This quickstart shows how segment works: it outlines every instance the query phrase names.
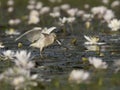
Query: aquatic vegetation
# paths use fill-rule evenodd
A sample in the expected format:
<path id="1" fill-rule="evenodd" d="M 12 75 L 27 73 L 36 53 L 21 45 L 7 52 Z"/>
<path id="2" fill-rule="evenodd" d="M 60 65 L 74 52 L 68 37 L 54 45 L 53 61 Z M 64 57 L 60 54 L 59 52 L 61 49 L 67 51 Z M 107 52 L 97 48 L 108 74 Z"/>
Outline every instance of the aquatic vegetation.
<path id="1" fill-rule="evenodd" d="M 83 44 L 91 44 L 95 45 L 96 44 L 101 45 L 99 44 L 104 44 L 106 43 L 98 42 L 99 41 L 99 37 L 91 37 L 84 35 L 84 38 L 88 41 Z"/>
<path id="2" fill-rule="evenodd" d="M 54 3 L 61 3 L 63 1 L 61 0 L 48 0 L 49 2 Z"/>
<path id="3" fill-rule="evenodd" d="M 112 31 L 116 31 L 120 29 L 120 20 L 114 19 L 113 20 L 112 19 L 108 25 L 109 29 L 110 27 Z"/>
<path id="4" fill-rule="evenodd" d="M 19 19 L 10 19 L 8 22 L 9 25 L 17 25 L 21 23 L 21 20 Z"/>
<path id="5" fill-rule="evenodd" d="M 67 22 L 67 18 L 65 17 L 61 18 L 59 18 L 60 24 L 62 26 Z"/>
<path id="6" fill-rule="evenodd" d="M 111 7 L 113 8 L 120 5 L 120 1 L 116 0 L 112 2 Z"/>
<path id="7" fill-rule="evenodd" d="M 107 69 L 108 65 L 106 62 L 102 61 L 102 59 L 94 57 L 89 57 L 88 59 L 90 64 L 91 64 L 97 69 Z"/>
<path id="8" fill-rule="evenodd" d="M 72 17 L 74 17 L 76 14 L 78 10 L 77 8 L 71 8 L 67 10 L 67 14 Z"/>
<path id="9" fill-rule="evenodd" d="M 14 61 L 16 66 L 18 67 L 27 68 L 25 69 L 30 69 L 34 67 L 34 63 L 30 60 L 32 58 L 30 57 L 31 55 L 30 51 L 28 54 L 27 51 L 23 51 L 25 50 L 21 51 L 17 51 L 15 54 L 16 59 Z"/>
<path id="10" fill-rule="evenodd" d="M 103 0 L 101 1 L 105 4 L 109 4 L 109 0 Z"/>
<path id="11" fill-rule="evenodd" d="M 6 10 L 10 13 L 12 13 L 14 10 L 14 0 L 8 0 L 7 4 L 8 6 L 8 10 Z"/>
<path id="12" fill-rule="evenodd" d="M 103 6 L 99 6 L 97 7 L 93 7 L 91 10 L 91 11 L 93 15 L 99 17 L 97 18 L 102 19 L 102 18 L 107 22 L 111 22 L 109 21 L 115 17 L 114 11 L 110 9 L 106 8 L 108 7 Z"/>
<path id="13" fill-rule="evenodd" d="M 60 12 L 52 12 L 51 14 L 50 12 L 50 16 L 54 18 L 59 17 L 60 17 Z"/>
<path id="14" fill-rule="evenodd" d="M 40 22 L 39 13 L 37 10 L 32 10 L 29 15 L 28 22 L 28 24 L 36 24 Z"/>
<path id="15" fill-rule="evenodd" d="M 120 60 L 115 60 L 113 64 L 113 65 L 115 68 L 115 72 L 117 73 L 120 69 Z"/>
<path id="16" fill-rule="evenodd" d="M 10 68 L 1 74 L 0 75 L 0 81 L 4 81 L 4 82 L 9 84 L 13 86 L 14 86 L 15 90 L 22 89 L 26 90 L 24 89 L 31 86 L 37 86 L 37 82 L 34 80 L 36 80 L 38 75 L 36 74 L 31 75 L 29 70 L 25 70 L 24 68 L 20 68 L 15 66 L 16 67 Z"/>
<path id="17" fill-rule="evenodd" d="M 62 4 L 60 7 L 61 9 L 67 11 L 69 8 L 70 10 L 70 5 L 68 4 Z"/>
<path id="18" fill-rule="evenodd" d="M 99 51 L 100 49 L 101 48 L 97 45 L 85 45 L 85 46 L 88 52 L 89 51 Z"/>
<path id="19" fill-rule="evenodd" d="M 88 13 L 84 13 L 82 16 L 83 21 L 91 21 L 93 19 L 93 15 Z"/>
<path id="20" fill-rule="evenodd" d="M 0 44 L 0 48 L 4 48 L 5 47 L 1 41 Z"/>
<path id="21" fill-rule="evenodd" d="M 119 38 L 120 22 L 119 9 L 120 1 L 118 0 L 75 0 L 77 1 L 71 0 L 22 0 L 24 1 L 16 0 L 0 0 L 0 41 L 3 43 L 0 43 L 0 87 L 4 90 L 54 90 L 90 90 L 101 90 L 112 89 L 119 90 L 120 81 L 119 76 L 120 66 L 119 45 L 120 36 Z M 39 58 L 39 53 L 41 57 L 46 56 L 43 58 Z M 36 48 L 30 48 L 34 46 Z"/>
<path id="22" fill-rule="evenodd" d="M 8 0 L 7 5 L 10 6 L 14 5 L 14 0 Z"/>
<path id="23" fill-rule="evenodd" d="M 4 57 L 5 60 L 9 59 L 13 59 L 14 57 L 14 53 L 15 55 L 14 51 L 10 50 L 5 50 L 7 51 L 3 51 L 2 54 L 3 54 L 2 57 Z"/>
<path id="24" fill-rule="evenodd" d="M 41 8 L 39 13 L 41 14 L 39 15 L 43 15 L 49 12 L 50 11 L 50 7 L 46 6 L 45 6 Z"/>
<path id="25" fill-rule="evenodd" d="M 10 29 L 5 31 L 6 35 L 19 35 L 21 33 L 16 30 L 12 28 L 10 28 Z"/>
<path id="26" fill-rule="evenodd" d="M 13 59 L 14 58 L 12 58 L 14 62 L 15 62 L 15 66 L 8 69 L 2 73 L 0 75 L 0 82 L 2 82 L 2 81 L 11 85 L 16 89 L 14 90 L 22 89 L 27 90 L 25 89 L 31 86 L 37 86 L 37 84 L 36 80 L 38 76 L 39 75 L 35 74 L 31 75 L 31 68 L 35 67 L 34 66 L 34 62 L 30 61 L 30 55 L 32 54 L 25 52 L 27 51 L 19 51 L 19 52 L 17 51 L 14 55 L 16 58 Z M 8 50 L 10 51 L 7 51 L 7 53 L 4 52 L 4 54 L 8 54 L 9 55 L 12 53 L 13 54 L 12 51 Z M 9 83 L 10 82 L 12 83 Z"/>
<path id="27" fill-rule="evenodd" d="M 86 71 L 82 70 L 72 70 L 69 76 L 69 82 L 75 83 L 80 84 L 78 83 L 83 83 L 87 82 L 90 77 L 90 73 Z"/>

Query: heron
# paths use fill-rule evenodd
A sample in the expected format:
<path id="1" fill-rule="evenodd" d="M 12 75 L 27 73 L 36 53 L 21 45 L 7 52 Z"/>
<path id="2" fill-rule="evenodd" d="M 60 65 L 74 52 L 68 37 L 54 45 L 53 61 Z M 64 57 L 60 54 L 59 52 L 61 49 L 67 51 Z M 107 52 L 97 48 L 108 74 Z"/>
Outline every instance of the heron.
<path id="1" fill-rule="evenodd" d="M 16 41 L 23 37 L 23 36 L 27 36 L 27 39 L 31 42 L 30 46 L 35 47 L 40 49 L 40 56 L 43 57 L 42 54 L 43 49 L 48 46 L 54 43 L 54 41 L 57 41 L 58 44 L 61 45 L 61 42 L 60 41 L 56 39 L 56 34 L 53 32 L 52 31 L 56 29 L 56 27 L 44 28 L 43 29 L 40 27 L 34 27 L 34 28 L 24 33 L 14 40 Z"/>

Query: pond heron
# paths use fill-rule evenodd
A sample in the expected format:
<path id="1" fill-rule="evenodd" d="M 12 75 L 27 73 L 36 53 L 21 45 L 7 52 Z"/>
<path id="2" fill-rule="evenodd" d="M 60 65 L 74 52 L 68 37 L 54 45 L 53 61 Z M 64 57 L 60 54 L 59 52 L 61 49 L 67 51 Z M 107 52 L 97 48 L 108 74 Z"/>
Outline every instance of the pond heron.
<path id="1" fill-rule="evenodd" d="M 44 47 L 46 47 L 54 43 L 54 41 L 58 41 L 57 42 L 60 46 L 61 44 L 56 38 L 56 34 L 53 32 L 51 32 L 57 28 L 55 27 L 46 28 L 42 29 L 41 27 L 37 27 L 33 28 L 33 29 L 26 32 L 17 38 L 16 37 L 16 41 L 24 36 L 27 36 L 27 39 L 31 42 L 30 46 L 35 47 L 40 49 L 40 56 L 43 57 L 42 54 L 42 50 L 43 52 Z"/>

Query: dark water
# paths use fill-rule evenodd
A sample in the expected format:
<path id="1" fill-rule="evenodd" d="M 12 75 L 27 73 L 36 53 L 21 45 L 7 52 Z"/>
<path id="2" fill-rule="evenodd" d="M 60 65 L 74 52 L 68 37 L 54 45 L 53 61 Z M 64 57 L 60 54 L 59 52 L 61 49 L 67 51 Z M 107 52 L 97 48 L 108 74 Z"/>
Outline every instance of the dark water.
<path id="1" fill-rule="evenodd" d="M 16 5 L 16 9 L 15 15 L 12 16 L 12 13 L 10 16 L 7 12 L 6 16 L 3 15 L 6 9 L 5 5 L 3 9 L 2 7 L 2 16 L 0 23 L 0 39 L 4 44 L 6 46 L 5 48 L 0 50 L 0 53 L 5 50 L 15 50 L 13 51 L 20 50 L 26 50 L 31 52 L 33 57 L 33 61 L 35 61 L 36 65 L 34 69 L 33 68 L 32 73 L 36 73 L 38 74 L 45 79 L 45 83 L 46 84 L 42 86 L 45 87 L 49 90 L 58 90 L 62 87 L 62 90 L 78 90 L 82 87 L 82 90 L 97 90 L 95 89 L 102 90 L 119 90 L 120 88 L 120 75 L 119 71 L 118 74 L 114 74 L 114 69 L 113 64 L 115 60 L 119 60 L 120 58 L 120 32 L 110 32 L 110 30 L 106 27 L 107 23 L 101 23 L 96 25 L 96 22 L 98 22 L 98 20 L 94 20 L 92 21 L 92 25 L 89 30 L 86 29 L 84 24 L 86 23 L 80 19 L 82 18 L 78 18 L 72 26 L 73 27 L 73 31 L 71 31 L 69 26 L 65 26 L 68 28 L 66 34 L 63 33 L 61 28 L 58 27 L 56 33 L 58 37 L 62 44 L 61 46 L 56 43 L 56 42 L 52 45 L 44 49 L 43 53 L 42 53 L 44 57 L 43 59 L 40 58 L 39 53 L 39 49 L 28 47 L 30 43 L 28 42 L 26 38 L 24 38 L 16 42 L 15 43 L 15 38 L 19 37 L 17 36 L 11 36 L 5 35 L 4 31 L 8 28 L 12 28 L 6 23 L 9 17 L 10 18 L 15 16 L 22 17 L 22 13 L 23 15 L 27 13 L 27 11 L 23 10 L 23 7 L 25 7 L 27 0 L 25 2 L 21 8 L 20 7 Z M 96 74 L 93 80 L 94 81 L 92 84 L 88 85 L 84 85 L 84 84 L 79 86 L 75 85 L 76 86 L 72 86 L 67 83 L 69 81 L 67 81 L 69 74 L 73 69 L 81 69 L 88 70 L 94 74 L 97 73 Z M 108 70 L 104 71 L 97 72 L 92 68 L 88 62 L 84 62 L 82 58 L 87 58 L 89 57 L 99 57 L 101 58 L 108 63 L 109 67 L 108 66 Z M 104 42 L 105 44 L 96 46 L 100 49 L 97 51 L 88 51 L 84 44 L 85 40 L 84 35 L 93 36 L 97 36 L 100 38 L 100 42 Z M 55 24 L 50 25 L 51 21 L 46 21 L 46 16 L 44 17 L 45 21 L 44 25 L 42 22 L 37 25 L 32 25 L 30 26 L 25 23 L 24 22 L 17 26 L 11 26 L 15 28 L 22 33 L 26 31 L 35 26 L 43 26 L 41 27 L 47 26 L 51 26 Z M 0 61 L 0 72 L 4 71 L 4 69 L 9 67 L 7 61 Z M 67 0 L 70 2 L 74 2 L 74 3 L 70 5 L 73 5 L 73 7 L 77 5 L 77 1 Z M 20 48 L 17 46 L 20 41 L 24 45 Z M 47 80 L 49 81 L 49 79 L 53 79 L 53 84 L 48 83 Z M 102 80 L 103 84 L 99 87 L 99 80 Z M 96 1 L 95 5 L 98 5 L 99 1 Z M 17 9 L 21 9 L 21 13 L 17 11 Z M 41 88 L 35 88 L 35 90 L 39 90 Z M 84 8 L 83 7 L 78 5 L 78 7 Z M 117 15 L 120 12 L 116 12 Z M 87 88 L 91 86 L 91 89 Z M 83 2 L 81 1 L 78 0 L 78 2 Z M 3 0 L 4 4 L 6 2 Z M 90 2 L 87 0 L 85 2 Z M 21 2 L 18 0 L 19 1 L 15 3 Z M 58 83 L 58 86 L 55 84 Z M 48 87 L 46 86 L 45 85 L 48 85 Z M 92 6 L 94 6 L 93 3 Z M 63 85 L 65 84 L 66 86 Z"/>

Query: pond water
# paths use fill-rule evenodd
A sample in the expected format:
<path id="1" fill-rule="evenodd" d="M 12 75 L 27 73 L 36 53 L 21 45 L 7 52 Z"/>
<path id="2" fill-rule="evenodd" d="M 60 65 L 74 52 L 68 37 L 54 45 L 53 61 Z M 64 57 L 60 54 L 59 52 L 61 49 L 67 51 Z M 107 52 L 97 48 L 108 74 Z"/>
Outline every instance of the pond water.
<path id="1" fill-rule="evenodd" d="M 111 5 L 114 0 L 107 0 L 110 2 L 107 4 L 105 4 L 98 0 L 85 0 L 83 1 L 79 0 L 73 1 L 75 0 L 61 0 L 63 2 L 59 2 L 60 0 L 54 0 L 57 2 L 53 3 L 50 3 L 50 1 L 36 0 L 37 3 L 42 2 L 44 7 L 45 6 L 50 6 L 50 11 L 45 13 L 45 14 L 39 16 L 40 20 L 40 22 L 36 24 L 28 24 L 28 16 L 30 12 L 31 11 L 27 9 L 28 2 L 32 0 L 23 0 L 25 1 L 18 0 L 14 0 L 14 10 L 10 12 L 6 11 L 12 6 L 7 5 L 7 0 L 1 0 L 0 9 L 0 40 L 5 46 L 6 47 L 0 49 L 0 52 L 2 56 L 3 51 L 9 50 L 18 51 L 22 50 L 26 50 L 31 53 L 32 59 L 35 63 L 35 67 L 31 69 L 31 74 L 38 74 L 38 81 L 40 81 L 37 87 L 26 88 L 25 90 L 81 90 L 79 89 L 86 90 L 119 90 L 120 88 L 120 73 L 118 70 L 116 73 L 116 68 L 114 65 L 115 62 L 120 60 L 120 29 L 116 31 L 112 31 L 111 28 L 108 27 L 108 23 L 111 21 L 107 22 L 102 18 L 97 18 L 99 17 L 95 16 L 91 19 L 90 17 L 83 21 L 83 17 L 79 16 L 75 16 L 75 21 L 71 23 L 67 23 L 62 26 L 61 26 L 57 23 L 59 22 L 59 18 L 54 18 L 50 17 L 49 13 L 53 11 L 53 8 L 61 5 L 65 3 L 69 4 L 71 9 L 72 8 L 82 10 L 87 14 L 92 14 L 91 9 L 96 6 L 104 6 L 108 9 L 112 10 L 114 13 L 116 18 L 119 20 L 120 16 L 119 17 L 120 11 L 119 12 L 120 4 L 119 5 L 112 8 Z M 17 41 L 15 41 L 15 39 L 26 31 L 30 30 L 34 27 L 51 27 L 53 26 L 57 27 L 57 29 L 53 31 L 56 33 L 58 39 L 61 43 L 63 45 L 58 45 L 58 43 L 56 42 L 49 46 L 45 48 L 44 49 L 42 53 L 43 54 L 43 58 L 40 57 L 40 53 L 38 48 L 29 47 L 30 43 L 27 39 L 28 38 L 24 37 L 21 39 Z M 72 84 L 68 82 L 69 75 L 72 70 L 84 70 L 90 72 L 91 76 L 91 77 L 88 83 L 82 83 L 78 84 L 72 83 Z M 104 70 L 95 69 L 88 61 L 89 57 L 96 57 L 101 59 L 108 64 L 108 68 Z M 6 69 L 14 66 L 13 62 L 9 60 L 5 60 L 1 59 L 0 62 L 0 73 L 4 72 Z M 98 37 L 100 42 L 105 44 L 89 44 L 85 45 L 86 40 L 84 36 L 86 36 L 85 35 L 89 37 Z M 13 90 L 14 87 L 12 87 L 7 84 L 2 84 L 0 81 L 0 90 Z M 6 31 L 11 29 L 11 28 L 21 33 L 18 35 L 8 35 L 5 33 Z M 20 23 L 16 24 L 11 24 L 7 22 L 11 19 L 17 19 L 15 18 L 21 19 Z M 60 10 L 60 13 L 62 13 L 61 18 L 64 17 L 69 17 L 69 15 L 64 11 Z M 21 43 L 22 45 L 20 48 L 17 43 Z M 117 68 L 120 68 L 120 64 L 118 61 L 118 65 Z"/>

